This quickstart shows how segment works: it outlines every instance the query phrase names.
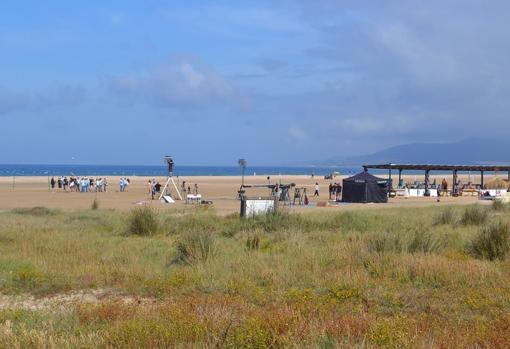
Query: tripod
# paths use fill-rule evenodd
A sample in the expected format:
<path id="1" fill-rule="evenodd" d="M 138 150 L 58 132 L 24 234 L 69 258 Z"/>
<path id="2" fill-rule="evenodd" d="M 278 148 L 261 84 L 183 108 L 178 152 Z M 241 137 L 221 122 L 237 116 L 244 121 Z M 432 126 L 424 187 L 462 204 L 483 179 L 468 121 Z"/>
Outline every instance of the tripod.
<path id="1" fill-rule="evenodd" d="M 159 197 L 159 201 L 165 194 L 167 189 L 170 184 L 171 183 L 175 189 L 179 198 L 179 200 L 183 200 L 180 192 L 173 178 L 173 176 L 169 176 Z"/>

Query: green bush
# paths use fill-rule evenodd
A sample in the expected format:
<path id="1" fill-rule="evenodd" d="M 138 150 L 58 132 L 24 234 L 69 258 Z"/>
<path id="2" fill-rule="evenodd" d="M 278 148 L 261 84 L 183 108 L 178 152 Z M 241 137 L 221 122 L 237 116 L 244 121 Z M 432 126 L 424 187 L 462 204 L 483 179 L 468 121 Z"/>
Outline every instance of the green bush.
<path id="1" fill-rule="evenodd" d="M 434 220 L 434 224 L 437 225 L 449 225 L 455 223 L 456 220 L 454 210 L 450 207 L 446 207 L 445 209 L 441 211 L 441 213 L 436 216 Z"/>
<path id="2" fill-rule="evenodd" d="M 126 231 L 126 235 L 135 235 L 148 236 L 153 235 L 157 233 L 159 229 L 159 225 L 156 212 L 152 209 L 148 207 L 143 206 L 143 207 L 136 208 L 131 211 L 128 218 L 128 226 Z"/>
<path id="3" fill-rule="evenodd" d="M 27 208 L 17 208 L 12 210 L 13 213 L 22 215 L 43 216 L 54 215 L 55 211 L 43 206 L 35 206 L 37 207 Z"/>
<path id="4" fill-rule="evenodd" d="M 419 252 L 424 253 L 436 253 L 443 249 L 445 245 L 445 242 L 438 238 L 434 237 L 431 233 L 427 232 L 415 232 L 410 240 L 407 244 L 406 248 L 408 253 L 412 253 L 411 254 Z"/>
<path id="5" fill-rule="evenodd" d="M 214 256 L 216 252 L 216 241 L 214 236 L 210 233 L 198 232 L 191 232 L 183 237 L 177 243 L 177 255 L 173 262 L 183 264 L 192 265 L 197 263 L 206 261 Z"/>
<path id="6" fill-rule="evenodd" d="M 486 209 L 477 205 L 473 205 L 475 206 L 467 207 L 465 210 L 463 214 L 461 219 L 461 223 L 465 225 L 481 225 L 486 223 L 488 219 L 488 213 Z"/>
<path id="7" fill-rule="evenodd" d="M 504 260 L 510 251 L 510 227 L 507 223 L 497 222 L 482 229 L 482 230 L 468 246 L 468 253 L 469 253 L 476 258 L 491 260 Z"/>
<path id="8" fill-rule="evenodd" d="M 247 239 L 246 244 L 246 248 L 248 251 L 257 250 L 259 249 L 260 245 L 260 239 L 258 235 L 253 235 L 255 236 L 249 236 Z"/>
<path id="9" fill-rule="evenodd" d="M 366 243 L 367 250 L 370 252 L 375 252 L 380 254 L 389 253 L 408 253 L 412 254 L 417 253 L 436 253 L 443 249 L 445 245 L 445 241 L 433 236 L 431 233 L 422 231 L 413 231 L 406 234 L 386 233 L 382 235 L 375 235 L 368 239 Z"/>
<path id="10" fill-rule="evenodd" d="M 495 211 L 504 211 L 506 207 L 506 205 L 500 200 L 494 200 L 492 204 L 492 209 Z"/>

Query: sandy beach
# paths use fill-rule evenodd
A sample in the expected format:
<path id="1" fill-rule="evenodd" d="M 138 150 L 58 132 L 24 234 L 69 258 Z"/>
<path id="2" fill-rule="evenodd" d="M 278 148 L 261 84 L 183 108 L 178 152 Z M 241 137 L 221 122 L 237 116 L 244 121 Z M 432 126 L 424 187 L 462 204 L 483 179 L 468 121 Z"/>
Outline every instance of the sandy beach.
<path id="1" fill-rule="evenodd" d="M 41 206 L 65 210 L 88 209 L 96 197 L 101 208 L 117 209 L 126 210 L 143 204 L 152 206 L 162 209 L 172 209 L 190 207 L 182 201 L 178 201 L 174 204 L 163 204 L 156 200 L 152 200 L 148 192 L 147 183 L 150 177 L 130 177 L 131 184 L 126 192 L 120 192 L 118 187 L 119 177 L 108 177 L 109 186 L 107 192 L 99 193 L 73 193 L 57 189 L 49 190 L 48 177 L 0 177 L 0 210 L 7 210 L 12 208 Z M 466 196 L 454 198 L 442 198 L 441 202 L 437 203 L 435 198 L 400 198 L 390 199 L 388 204 L 343 204 L 336 206 L 318 207 L 316 203 L 328 201 L 328 185 L 332 181 L 317 177 L 304 176 L 281 176 L 282 183 L 296 183 L 297 186 L 306 188 L 310 203 L 309 207 L 289 207 L 291 211 L 305 212 L 319 210 L 328 211 L 373 208 L 388 208 L 397 206 L 422 206 L 456 204 L 470 204 L 478 201 L 476 197 Z M 212 201 L 214 209 L 218 214 L 223 215 L 239 212 L 239 202 L 236 198 L 241 182 L 241 176 L 191 176 L 175 178 L 179 186 L 183 180 L 192 187 L 197 184 L 203 199 Z M 246 184 L 267 184 L 267 176 L 247 176 L 245 180 Z M 269 195 L 269 189 L 259 189 L 248 190 L 248 196 L 265 196 Z M 321 194 L 319 198 L 312 198 L 313 190 L 316 182 L 320 184 Z M 402 176 L 407 183 L 416 180 L 423 180 L 422 176 Z M 431 183 L 435 179 L 440 182 L 445 175 L 431 176 Z M 272 183 L 280 181 L 279 176 L 274 176 L 270 179 Z M 336 177 L 332 182 L 341 182 L 344 177 Z M 468 180 L 467 176 L 459 176 L 465 184 Z M 156 179 L 164 185 L 166 179 L 162 177 Z M 480 179 L 475 176 L 471 176 L 471 180 L 476 181 Z"/>

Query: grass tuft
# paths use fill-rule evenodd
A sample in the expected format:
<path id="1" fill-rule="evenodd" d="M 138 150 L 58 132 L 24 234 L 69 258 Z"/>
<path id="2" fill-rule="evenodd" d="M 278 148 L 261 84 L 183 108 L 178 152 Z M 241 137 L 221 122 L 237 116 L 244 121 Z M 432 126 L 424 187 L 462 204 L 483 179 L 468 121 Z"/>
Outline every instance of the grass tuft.
<path id="1" fill-rule="evenodd" d="M 450 207 L 447 207 L 441 211 L 435 218 L 434 221 L 434 225 L 450 225 L 455 223 L 456 219 L 454 210 Z"/>
<path id="2" fill-rule="evenodd" d="M 495 260 L 504 260 L 510 252 L 510 226 L 506 223 L 500 221 L 483 228 L 482 230 L 468 246 L 468 253 L 469 253 L 476 258 L 494 261 Z"/>
<path id="3" fill-rule="evenodd" d="M 507 205 L 500 200 L 494 200 L 492 204 L 492 210 L 500 212 L 503 211 L 505 211 Z"/>
<path id="4" fill-rule="evenodd" d="M 37 207 L 27 208 L 17 208 L 12 210 L 13 213 L 21 215 L 43 216 L 55 215 L 56 211 L 42 206 L 35 206 Z"/>
<path id="5" fill-rule="evenodd" d="M 488 219 L 488 213 L 486 209 L 477 205 L 467 207 L 464 212 L 461 219 L 461 223 L 465 225 L 482 225 L 486 223 Z"/>
<path id="6" fill-rule="evenodd" d="M 200 262 L 205 262 L 214 256 L 216 252 L 216 243 L 215 238 L 212 234 L 203 232 L 193 232 L 181 238 L 181 240 L 177 242 L 177 256 L 173 259 L 173 263 L 192 265 L 196 264 Z"/>
<path id="7" fill-rule="evenodd" d="M 375 252 L 379 254 L 392 253 L 407 253 L 411 254 L 420 253 L 431 253 L 429 254 L 440 252 L 445 246 L 445 241 L 434 236 L 430 232 L 415 231 L 407 234 L 407 235 L 392 233 L 387 233 L 373 236 L 367 240 L 366 245 L 368 252 Z"/>
<path id="8" fill-rule="evenodd" d="M 128 218 L 128 226 L 126 231 L 126 235 L 132 235 L 149 236 L 153 235 L 157 233 L 159 229 L 159 225 L 156 212 L 152 209 L 148 207 L 143 206 L 143 207 L 136 208 L 131 211 Z"/>

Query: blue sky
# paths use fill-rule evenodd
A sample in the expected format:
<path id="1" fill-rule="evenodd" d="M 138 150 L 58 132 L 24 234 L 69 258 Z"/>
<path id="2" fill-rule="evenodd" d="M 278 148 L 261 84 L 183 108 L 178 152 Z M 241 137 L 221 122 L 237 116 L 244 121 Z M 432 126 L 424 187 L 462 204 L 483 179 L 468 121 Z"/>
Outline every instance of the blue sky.
<path id="1" fill-rule="evenodd" d="M 244 157 L 253 165 L 285 164 L 300 161 L 363 154 L 399 144 L 415 142 L 447 142 L 471 137 L 506 136 L 510 126 L 509 109 L 510 37 L 507 21 L 510 3 L 503 1 L 335 1 L 331 0 L 233 1 L 10 1 L 0 2 L 0 163 L 160 164 L 163 154 L 172 154 L 181 165 L 236 165 L 237 158 Z"/>

